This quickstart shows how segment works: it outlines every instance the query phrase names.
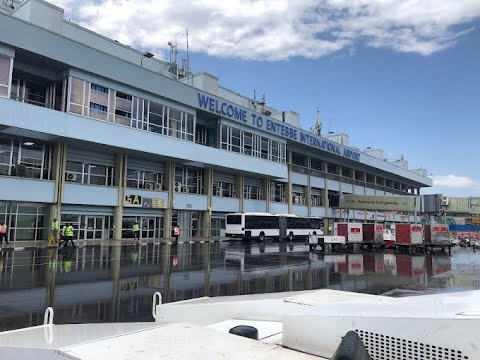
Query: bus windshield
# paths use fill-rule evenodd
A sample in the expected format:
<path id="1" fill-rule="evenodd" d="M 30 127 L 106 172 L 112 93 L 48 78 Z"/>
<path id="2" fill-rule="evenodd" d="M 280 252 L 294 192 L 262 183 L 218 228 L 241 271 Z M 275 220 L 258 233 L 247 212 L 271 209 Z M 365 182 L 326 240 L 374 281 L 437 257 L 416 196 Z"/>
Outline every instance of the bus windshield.
<path id="1" fill-rule="evenodd" d="M 226 219 L 227 223 L 227 224 L 232 225 L 241 225 L 241 215 L 227 215 Z"/>

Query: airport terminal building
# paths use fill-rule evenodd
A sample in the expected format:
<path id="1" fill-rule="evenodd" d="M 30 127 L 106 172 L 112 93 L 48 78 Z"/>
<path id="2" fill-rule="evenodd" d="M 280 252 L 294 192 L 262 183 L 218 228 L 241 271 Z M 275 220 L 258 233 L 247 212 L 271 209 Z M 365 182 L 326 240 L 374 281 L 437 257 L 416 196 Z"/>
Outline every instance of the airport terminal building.
<path id="1" fill-rule="evenodd" d="M 184 237 L 221 236 L 225 226 L 225 213 L 250 211 L 319 216 L 329 221 L 343 216 L 338 204 L 340 194 L 379 195 L 418 195 L 422 187 L 433 185 L 425 170 L 409 170 L 406 160 L 386 161 L 381 150 L 371 149 L 364 151 L 348 146 L 348 135 L 328 134 L 324 137 L 299 127 L 299 115 L 292 111 L 281 111 L 220 86 L 216 77 L 206 73 L 192 74 L 171 62 L 165 62 L 83 28 L 63 18 L 63 10 L 42 0 L 13 1 L 11 6 L 0 5 L 0 221 L 8 226 L 10 241 L 46 241 L 51 219 L 60 218 L 62 223 L 72 222 L 78 239 L 116 239 L 130 237 L 134 221 L 140 222 L 142 239 L 171 237 L 172 225 L 178 224 Z M 355 219 L 384 222 L 390 214 L 354 210 L 350 216 Z M 394 221 L 413 221 L 413 214 L 393 214 Z"/>

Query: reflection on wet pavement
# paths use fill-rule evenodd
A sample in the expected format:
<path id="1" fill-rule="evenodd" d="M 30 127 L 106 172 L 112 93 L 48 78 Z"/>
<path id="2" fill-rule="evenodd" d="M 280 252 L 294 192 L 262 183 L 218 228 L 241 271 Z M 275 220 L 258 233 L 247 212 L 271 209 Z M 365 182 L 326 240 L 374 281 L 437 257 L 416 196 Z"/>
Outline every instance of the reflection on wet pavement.
<path id="1" fill-rule="evenodd" d="M 213 243 L 180 244 L 176 246 L 164 244 L 150 244 L 146 246 L 102 246 L 61 249 L 37 249 L 0 252 L 0 331 L 42 324 L 45 307 L 52 306 L 55 311 L 55 323 L 151 321 L 151 299 L 154 292 L 161 292 L 165 303 L 197 297 L 260 293 L 325 288 L 376 294 L 386 293 L 392 296 L 480 288 L 480 254 L 467 249 L 454 249 L 452 257 L 442 254 L 413 256 L 391 252 L 376 253 L 336 254 L 307 253 L 303 244 L 271 242 L 265 245 L 217 242 Z"/>

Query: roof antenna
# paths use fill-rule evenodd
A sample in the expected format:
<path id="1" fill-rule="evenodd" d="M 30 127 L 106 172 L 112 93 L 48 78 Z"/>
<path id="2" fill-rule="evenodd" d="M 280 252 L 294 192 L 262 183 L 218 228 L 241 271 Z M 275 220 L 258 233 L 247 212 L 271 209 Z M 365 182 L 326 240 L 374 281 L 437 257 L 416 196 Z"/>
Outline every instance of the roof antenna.
<path id="1" fill-rule="evenodd" d="M 190 72 L 189 65 L 189 37 L 188 28 L 186 28 L 186 56 L 187 56 L 185 65 L 184 69 L 186 73 Z"/>
<path id="2" fill-rule="evenodd" d="M 321 121 L 319 109 L 317 108 L 316 116 L 316 120 L 310 130 L 313 133 L 319 136 L 323 136 L 321 135 L 322 129 L 322 123 Z"/>

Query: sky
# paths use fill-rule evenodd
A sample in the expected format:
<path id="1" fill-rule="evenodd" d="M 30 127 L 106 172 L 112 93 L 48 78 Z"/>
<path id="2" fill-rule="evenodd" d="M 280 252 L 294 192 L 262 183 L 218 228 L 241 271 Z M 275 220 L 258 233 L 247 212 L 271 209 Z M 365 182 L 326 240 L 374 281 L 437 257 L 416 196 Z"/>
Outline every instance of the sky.
<path id="1" fill-rule="evenodd" d="M 480 144 L 480 0 L 226 0 L 222 2 L 209 0 L 49 0 L 65 9 L 65 17 L 91 30 L 143 51 L 151 51 L 157 58 L 168 60 L 168 41 L 177 42 L 181 57 L 185 57 L 186 27 L 189 33 L 190 67 L 193 72 L 206 71 L 218 77 L 221 85 L 248 96 L 265 94 L 267 104 L 279 110 L 293 110 L 299 113 L 302 128 L 310 128 L 319 108 L 324 131 L 345 132 L 350 135 L 350 145 L 363 149 L 370 147 L 384 149 L 386 158 L 398 158 L 403 154 L 411 169 L 424 167 L 435 184 L 421 193 L 441 193 L 447 196 L 480 196 L 480 164 L 477 160 Z"/>

